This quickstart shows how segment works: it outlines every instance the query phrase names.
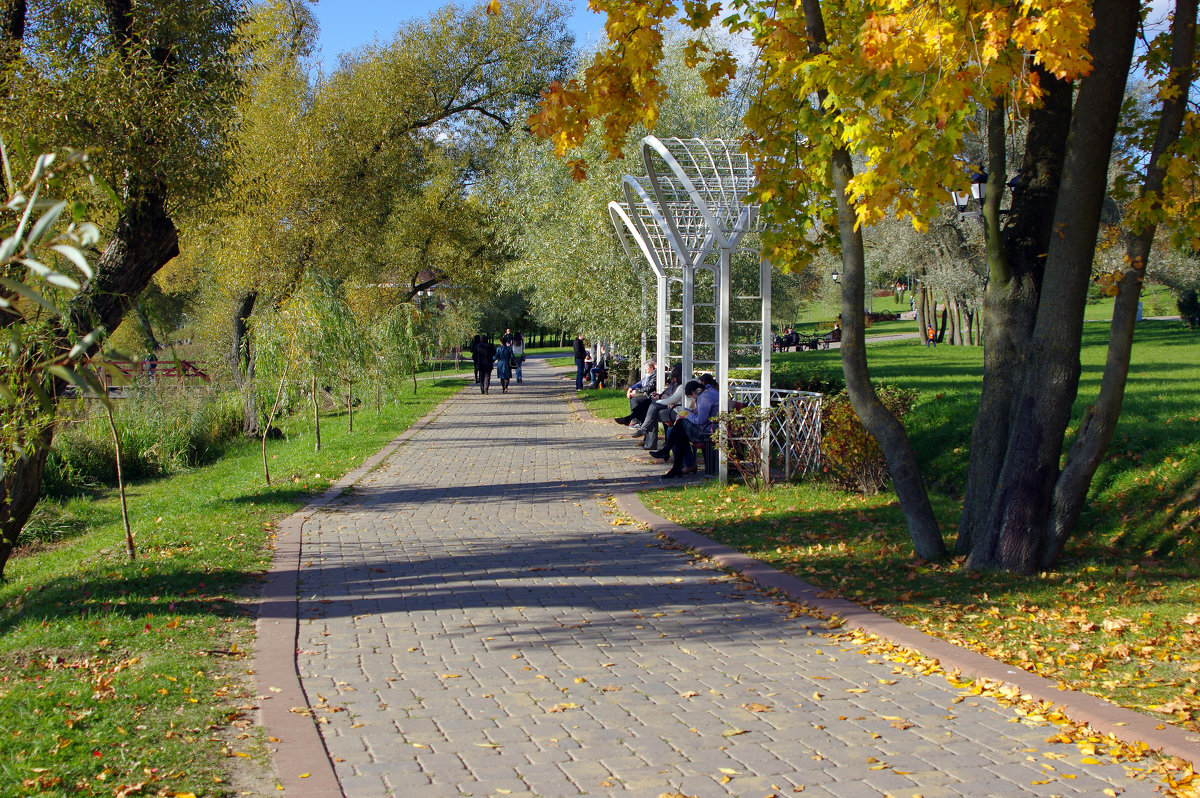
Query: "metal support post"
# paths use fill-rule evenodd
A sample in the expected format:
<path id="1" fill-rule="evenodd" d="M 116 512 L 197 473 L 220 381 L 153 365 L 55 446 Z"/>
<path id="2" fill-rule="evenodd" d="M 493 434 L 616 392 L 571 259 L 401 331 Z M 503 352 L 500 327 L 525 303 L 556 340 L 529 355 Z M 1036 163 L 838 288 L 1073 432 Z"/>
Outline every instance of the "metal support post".
<path id="1" fill-rule="evenodd" d="M 668 367 L 670 337 L 668 300 L 669 280 L 666 276 L 659 276 L 657 282 L 657 325 L 656 356 L 657 360 L 656 379 L 657 392 L 661 393 L 665 389 Z"/>
<path id="2" fill-rule="evenodd" d="M 718 412 L 725 413 L 730 409 L 729 396 L 729 364 L 731 285 L 732 287 L 731 268 L 732 253 L 728 248 L 722 247 L 719 256 L 719 269 L 717 275 L 717 292 L 719 296 L 716 317 L 717 326 L 716 346 L 717 376 L 719 395 Z M 728 464 L 725 452 L 726 446 L 718 446 L 718 476 L 722 485 L 728 484 Z"/>
<path id="3" fill-rule="evenodd" d="M 771 302 L 772 288 L 772 268 L 770 262 L 764 259 L 760 263 L 761 330 L 760 335 L 761 358 L 760 377 L 760 408 L 769 409 L 771 405 L 771 376 L 772 306 Z M 769 422 L 762 424 L 762 465 L 764 481 L 769 480 L 771 431 Z"/>
<path id="4" fill-rule="evenodd" d="M 682 270 L 683 276 L 682 317 L 681 346 L 682 379 L 685 383 L 690 377 L 693 371 L 694 335 L 694 267 L 685 263 Z"/>

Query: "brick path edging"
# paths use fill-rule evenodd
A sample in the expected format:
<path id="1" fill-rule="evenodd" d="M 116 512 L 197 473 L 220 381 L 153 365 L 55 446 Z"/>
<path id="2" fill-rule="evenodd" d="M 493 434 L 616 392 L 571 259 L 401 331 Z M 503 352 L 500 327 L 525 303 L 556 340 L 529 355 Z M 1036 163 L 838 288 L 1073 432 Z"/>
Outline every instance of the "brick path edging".
<path id="1" fill-rule="evenodd" d="M 270 737 L 268 744 L 276 777 L 288 798 L 333 798 L 344 795 L 320 732 L 311 714 L 311 705 L 301 685 L 296 665 L 298 621 L 298 597 L 297 590 L 303 527 L 306 520 L 383 462 L 414 434 L 432 422 L 458 394 L 453 394 L 428 413 L 302 508 L 279 522 L 275 540 L 275 551 L 261 591 L 252 669 L 254 675 L 260 723 Z"/>
<path id="2" fill-rule="evenodd" d="M 1154 719 L 1088 694 L 1060 688 L 1056 682 L 911 628 L 844 599 L 823 598 L 817 588 L 751 557 L 654 514 L 645 507 L 635 493 L 619 493 L 614 496 L 618 508 L 636 521 L 647 525 L 652 531 L 737 573 L 765 588 L 778 590 L 792 600 L 845 621 L 845 625 L 883 638 L 895 644 L 937 659 L 946 671 L 957 669 L 967 678 L 981 677 L 1015 686 L 1024 694 L 1054 703 L 1068 717 L 1128 743 L 1142 742 L 1166 755 L 1174 756 L 1195 764 L 1200 762 L 1200 734 Z"/>

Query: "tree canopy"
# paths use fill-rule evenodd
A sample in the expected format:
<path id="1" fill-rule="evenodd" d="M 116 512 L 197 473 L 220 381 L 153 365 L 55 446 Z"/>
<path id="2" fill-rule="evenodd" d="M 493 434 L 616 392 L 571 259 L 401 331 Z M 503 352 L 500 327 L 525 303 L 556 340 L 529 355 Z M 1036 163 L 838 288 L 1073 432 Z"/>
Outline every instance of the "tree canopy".
<path id="1" fill-rule="evenodd" d="M 595 5 L 607 15 L 608 43 L 577 80 L 552 87 L 531 124 L 566 156 L 595 129 L 614 154 L 636 123 L 653 124 L 666 92 L 660 77 L 664 28 L 675 18 L 694 31 L 715 24 L 752 39 L 758 49 L 760 87 L 745 117 L 764 216 L 772 222 L 771 251 L 778 263 L 802 263 L 827 245 L 840 249 L 843 259 L 843 365 L 854 408 L 886 453 L 918 555 L 935 558 L 946 552 L 903 426 L 880 404 L 870 383 L 858 310 L 863 307 L 865 258 L 861 227 L 890 215 L 926 225 L 951 189 L 966 189 L 964 146 L 969 135 L 986 141 L 987 198 L 983 211 L 989 277 L 984 311 L 987 346 L 983 396 L 972 445 L 970 474 L 957 545 L 975 567 L 1031 572 L 1053 563 L 1070 536 L 1096 466 L 1112 437 L 1127 374 L 1136 302 L 1157 224 L 1168 222 L 1177 241 L 1197 236 L 1197 118 L 1187 105 L 1194 79 L 1196 3 L 1177 1 L 1171 21 L 1134 49 L 1150 6 L 1119 0 L 1031 0 L 1017 4 L 974 0 L 828 3 L 812 0 L 793 5 L 737 0 L 728 3 L 610 0 Z M 1156 100 L 1152 113 L 1124 134 L 1138 141 L 1126 166 L 1136 188 L 1126 207 L 1127 262 L 1111 280 L 1119 289 L 1104 388 L 1063 459 L 1070 413 L 1078 384 L 1083 312 L 1127 79 L 1136 68 L 1153 81 Z M 694 61 L 717 92 L 732 75 L 730 52 L 694 45 Z M 1016 176 L 1007 216 L 999 213 L 1007 182 Z M 1024 141 L 1010 135 L 1020 124 Z"/>

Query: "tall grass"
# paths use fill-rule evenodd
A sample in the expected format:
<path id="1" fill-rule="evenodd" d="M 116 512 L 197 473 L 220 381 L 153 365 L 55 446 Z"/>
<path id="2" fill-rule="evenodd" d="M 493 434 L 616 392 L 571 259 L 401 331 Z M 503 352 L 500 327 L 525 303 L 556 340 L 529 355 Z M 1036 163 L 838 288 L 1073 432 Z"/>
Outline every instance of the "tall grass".
<path id="1" fill-rule="evenodd" d="M 170 386 L 147 386 L 128 390 L 127 398 L 115 400 L 115 417 L 122 450 L 122 465 L 126 478 L 133 480 L 171 474 L 216 460 L 223 452 L 227 443 L 240 435 L 242 423 L 242 397 L 235 392 L 216 392 L 197 388 L 180 389 Z M 117 481 L 114 447 L 103 409 L 96 400 L 81 400 L 62 422 L 47 463 L 43 487 L 48 496 L 68 496 L 98 485 L 112 485 Z"/>

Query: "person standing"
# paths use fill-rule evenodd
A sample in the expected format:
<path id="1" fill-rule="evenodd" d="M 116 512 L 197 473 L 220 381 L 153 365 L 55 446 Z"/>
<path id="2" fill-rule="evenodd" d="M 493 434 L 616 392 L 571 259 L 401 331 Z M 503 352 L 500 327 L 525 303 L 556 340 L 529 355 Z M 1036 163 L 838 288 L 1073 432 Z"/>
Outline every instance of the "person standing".
<path id="1" fill-rule="evenodd" d="M 479 349 L 480 353 L 480 378 L 481 394 L 489 394 L 493 363 L 495 359 L 496 346 L 481 336 L 481 341 Z"/>
<path id="2" fill-rule="evenodd" d="M 517 384 L 522 384 L 522 368 L 525 357 L 524 347 L 525 343 L 523 335 L 519 332 L 514 334 L 512 341 L 512 347 L 515 364 L 515 376 Z"/>
<path id="3" fill-rule="evenodd" d="M 588 354 L 584 341 L 582 333 L 579 333 L 574 342 L 574 356 L 576 368 L 576 390 L 582 390 L 583 386 L 583 378 L 585 371 L 585 360 Z"/>
<path id="4" fill-rule="evenodd" d="M 475 384 L 482 384 L 483 357 L 482 352 L 482 336 L 477 334 L 473 338 L 469 346 L 474 369 L 474 378 Z M 490 360 L 488 367 L 490 369 Z"/>
<path id="5" fill-rule="evenodd" d="M 494 359 L 497 376 L 502 388 L 502 393 L 507 393 L 512 374 L 514 355 L 511 345 L 512 339 L 508 334 L 501 338 L 501 345 L 496 349 Z"/>

